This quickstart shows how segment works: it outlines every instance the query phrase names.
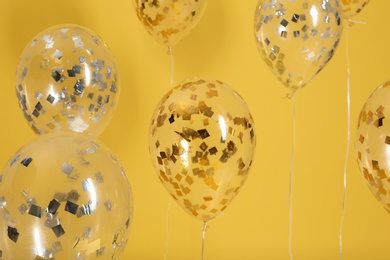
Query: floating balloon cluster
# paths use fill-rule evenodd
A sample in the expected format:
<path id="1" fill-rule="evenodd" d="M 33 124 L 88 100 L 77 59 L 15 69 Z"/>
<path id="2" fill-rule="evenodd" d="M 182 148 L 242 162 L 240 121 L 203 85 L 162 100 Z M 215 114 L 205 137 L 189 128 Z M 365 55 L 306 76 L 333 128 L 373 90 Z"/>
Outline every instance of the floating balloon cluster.
<path id="1" fill-rule="evenodd" d="M 68 259 L 117 258 L 127 243 L 131 226 L 133 209 L 131 189 L 124 170 L 116 156 L 95 138 L 101 134 L 111 119 L 119 98 L 119 78 L 114 58 L 104 41 L 86 28 L 74 25 L 59 25 L 47 29 L 36 36 L 25 48 L 18 65 L 16 91 L 21 109 L 28 123 L 38 137 L 15 153 L 0 175 L 0 258 L 13 259 L 44 259 L 59 258 Z M 193 78 L 179 83 L 162 98 L 153 114 L 149 137 L 150 154 L 159 179 L 172 197 L 188 214 L 206 223 L 221 214 L 240 191 L 246 180 L 251 167 L 256 143 L 254 121 L 245 102 L 238 93 L 222 81 Z M 333 57 L 341 37 L 344 18 L 348 19 L 359 13 L 370 0 L 320 0 L 306 1 L 284 0 L 260 0 L 255 10 L 254 29 L 257 47 L 262 58 L 278 79 L 293 92 L 307 85 Z M 386 83 L 376 91 L 367 102 L 360 116 L 357 143 L 359 164 L 372 191 L 389 211 L 389 188 L 386 184 L 388 178 L 386 166 L 388 138 L 386 134 L 386 101 L 389 97 Z M 133 5 L 136 13 L 143 26 L 156 41 L 171 48 L 185 38 L 198 23 L 207 5 L 207 0 L 162 0 L 158 1 L 134 0 Z"/>
<path id="2" fill-rule="evenodd" d="M 86 28 L 74 25 L 57 25 L 41 32 L 29 43 L 22 54 L 18 67 L 16 91 L 20 106 L 27 121 L 38 137 L 20 149 L 7 164 L 0 175 L 0 256 L 6 259 L 94 259 L 98 257 L 115 259 L 122 253 L 128 240 L 131 227 L 133 210 L 131 187 L 119 159 L 102 143 L 95 139 L 109 123 L 119 97 L 119 87 L 116 64 L 112 54 L 103 40 Z"/>

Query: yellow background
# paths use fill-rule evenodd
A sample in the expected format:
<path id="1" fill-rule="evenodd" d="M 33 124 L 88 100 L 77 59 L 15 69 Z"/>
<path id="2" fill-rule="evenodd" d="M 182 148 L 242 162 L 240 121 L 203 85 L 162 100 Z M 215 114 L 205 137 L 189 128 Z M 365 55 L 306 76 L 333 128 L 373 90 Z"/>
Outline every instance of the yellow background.
<path id="1" fill-rule="evenodd" d="M 62 1 L 0 0 L 0 165 L 4 165 L 21 146 L 35 137 L 25 121 L 18 106 L 15 91 L 15 73 L 19 56 L 27 43 L 38 33 L 49 26 L 61 23 L 74 23 L 90 28 L 105 40 L 116 56 L 122 82 L 120 102 L 112 121 L 99 139 L 112 149 L 123 163 L 132 186 L 135 212 L 130 240 L 122 259 L 164 259 L 164 252 L 167 247 L 167 259 L 200 259 L 202 223 L 188 215 L 173 201 L 169 209 L 170 198 L 155 174 L 148 153 L 148 129 L 152 113 L 158 101 L 169 89 L 169 59 L 166 48 L 149 36 L 136 17 L 131 1 L 75 0 Z M 349 28 L 349 43 L 347 49 L 345 29 L 340 45 L 334 57 L 321 73 L 297 94 L 297 118 L 296 152 L 293 175 L 293 245 L 294 259 L 339 259 L 339 228 L 342 209 L 343 183 L 343 168 L 345 157 L 347 129 L 347 73 L 346 50 L 349 50 L 351 74 L 351 146 L 347 175 L 347 201 L 343 237 L 344 259 L 390 259 L 390 217 L 371 194 L 358 170 L 354 146 L 357 118 L 363 104 L 374 89 L 389 78 L 390 42 L 389 24 L 390 1 L 374 0 L 355 19 L 367 23 Z M 253 34 L 253 17 L 257 0 L 236 1 L 210 0 L 201 21 L 188 37 L 174 47 L 174 82 L 195 76 L 219 79 L 236 89 L 246 101 L 254 117 L 257 129 L 257 147 L 253 167 L 244 188 L 221 217 L 211 222 L 206 236 L 205 259 L 289 259 L 288 242 L 288 229 L 289 167 L 292 142 L 293 111 L 292 100 L 284 98 L 287 91 L 266 66 L 257 50 Z"/>

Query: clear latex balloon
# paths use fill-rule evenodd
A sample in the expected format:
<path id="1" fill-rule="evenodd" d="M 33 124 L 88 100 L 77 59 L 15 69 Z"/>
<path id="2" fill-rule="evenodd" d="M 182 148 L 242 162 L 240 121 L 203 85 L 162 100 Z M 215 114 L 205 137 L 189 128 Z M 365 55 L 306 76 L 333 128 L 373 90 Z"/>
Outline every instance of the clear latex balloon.
<path id="1" fill-rule="evenodd" d="M 82 134 L 70 133 L 50 133 L 38 136 L 35 140 L 21 148 L 7 164 L 0 176 L 0 255 L 5 259 L 115 259 L 122 253 L 128 240 L 131 227 L 133 210 L 131 189 L 125 173 L 117 157 L 101 143 Z"/>
<path id="2" fill-rule="evenodd" d="M 349 19 L 354 16 L 360 13 L 365 6 L 371 1 L 369 0 L 341 0 L 341 2 L 343 6 L 343 15 L 345 19 Z"/>
<path id="3" fill-rule="evenodd" d="M 190 215 L 202 221 L 207 221 L 220 215 L 239 192 L 246 181 L 252 162 L 255 147 L 256 139 L 253 119 L 245 102 L 231 87 L 220 81 L 193 78 L 182 82 L 164 96 L 157 106 L 152 118 L 149 139 L 149 147 L 152 160 L 159 178 L 166 189 L 179 205 Z"/>
<path id="4" fill-rule="evenodd" d="M 357 153 L 357 159 L 360 170 L 368 186 L 372 193 L 385 209 L 390 213 L 390 185 L 389 181 L 390 175 L 390 92 L 390 80 L 376 89 L 367 100 L 359 116 L 356 138 L 355 142 Z"/>
<path id="5" fill-rule="evenodd" d="M 27 45 L 22 54 L 17 68 L 16 91 L 20 106 L 28 123 L 37 134 L 59 131 L 69 131 L 85 133 L 96 137 L 101 134 L 111 119 L 119 98 L 119 84 L 117 74 L 117 67 L 113 55 L 104 41 L 88 29 L 77 25 L 56 25 L 41 32 Z"/>
<path id="6" fill-rule="evenodd" d="M 152 37 L 158 42 L 169 47 L 175 45 L 187 36 L 190 32 L 197 24 L 202 16 L 207 5 L 207 0 L 161 0 L 157 1 L 133 0 L 133 5 L 137 15 L 142 24 Z"/>
<path id="7" fill-rule="evenodd" d="M 305 86 L 310 82 L 313 77 L 319 73 L 332 57 L 339 43 L 342 34 L 343 22 L 341 5 L 338 0 L 315 0 L 311 1 L 291 0 L 259 0 L 255 13 L 254 26 L 255 37 L 257 46 L 262 58 L 280 81 L 293 92 Z"/>

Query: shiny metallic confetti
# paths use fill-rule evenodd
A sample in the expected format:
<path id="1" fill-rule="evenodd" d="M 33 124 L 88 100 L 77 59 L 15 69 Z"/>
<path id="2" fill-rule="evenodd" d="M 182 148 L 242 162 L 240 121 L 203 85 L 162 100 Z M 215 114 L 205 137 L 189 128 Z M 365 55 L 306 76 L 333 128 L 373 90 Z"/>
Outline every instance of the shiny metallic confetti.
<path id="1" fill-rule="evenodd" d="M 133 0 L 136 13 L 143 26 L 156 41 L 167 46 L 172 46 L 176 44 L 186 37 L 199 21 L 207 5 L 207 0 L 176 0 L 173 2 L 169 0 L 150 1 L 146 0 Z"/>
<path id="2" fill-rule="evenodd" d="M 23 215 L 26 214 L 28 212 L 28 208 L 27 207 L 24 203 L 22 204 L 18 207 L 18 210 L 22 216 Z"/>
<path id="3" fill-rule="evenodd" d="M 278 79 L 293 92 L 305 86 L 315 75 L 319 73 L 332 57 L 339 43 L 342 32 L 343 25 L 342 20 L 342 10 L 341 5 L 338 0 L 322 0 L 308 1 L 286 0 L 259 0 L 255 13 L 254 26 L 254 30 L 256 42 L 258 49 L 262 58 Z"/>
<path id="4" fill-rule="evenodd" d="M 53 215 L 56 214 L 56 213 L 59 208 L 61 204 L 61 203 L 54 199 L 52 200 L 51 200 L 47 208 L 47 212 L 53 214 Z"/>
<path id="5" fill-rule="evenodd" d="M 388 106 L 390 99 L 390 93 L 389 82 L 385 82 L 374 91 L 367 100 L 362 109 L 359 116 L 356 138 L 357 161 L 363 177 L 368 187 L 377 200 L 382 204 L 386 211 L 390 212 L 390 185 L 389 181 L 390 175 L 390 168 L 388 162 L 388 151 L 390 143 L 390 136 L 388 135 L 390 131 L 390 124 L 388 121 L 390 117 L 390 110 Z"/>
<path id="6" fill-rule="evenodd" d="M 7 231 L 7 232 L 9 239 L 16 243 L 18 239 L 20 234 L 19 233 L 17 229 L 13 227 L 8 226 Z"/>
<path id="7" fill-rule="evenodd" d="M 21 162 L 21 164 L 25 166 L 26 167 L 28 167 L 30 163 L 31 163 L 33 159 L 31 157 L 28 157 L 24 158 Z"/>
<path id="8" fill-rule="evenodd" d="M 245 103 L 237 93 L 227 85 L 220 81 L 211 81 L 195 78 L 180 83 L 171 91 L 164 96 L 156 108 L 150 129 L 150 138 L 149 149 L 160 180 L 169 193 L 188 214 L 203 221 L 207 221 L 220 215 L 238 192 L 226 192 L 232 188 L 237 191 L 245 182 L 250 168 L 256 141 L 253 120 Z M 223 200 L 227 203 L 219 204 L 219 200 Z"/>
<path id="9" fill-rule="evenodd" d="M 3 178 L 0 184 L 0 240 L 9 240 L 6 251 L 2 251 L 3 259 L 78 259 L 96 257 L 105 258 L 114 256 L 119 257 L 125 246 L 131 230 L 132 208 L 132 201 L 131 190 L 123 168 L 119 160 L 110 150 L 97 140 L 82 134 L 64 132 L 41 135 L 18 151 L 6 165 L 2 173 Z M 123 230 L 117 244 L 112 244 L 113 239 L 117 234 L 118 230 Z M 47 99 L 43 95 L 41 101 L 36 103 L 36 109 L 42 111 L 43 107 L 38 104 L 43 102 Z"/>
<path id="10" fill-rule="evenodd" d="M 113 55 L 102 39 L 86 28 L 80 26 L 70 25 L 64 31 L 64 25 L 58 25 L 46 29 L 35 37 L 31 44 L 27 46 L 21 56 L 17 72 L 17 97 L 24 116 L 35 133 L 40 134 L 56 131 L 66 131 L 81 132 L 97 136 L 102 132 L 111 119 L 119 97 L 119 83 L 117 77 L 117 67 Z M 98 101 L 91 99 L 91 104 L 95 108 L 87 113 L 84 108 L 85 100 L 98 93 L 104 98 L 105 105 Z M 33 95 L 40 92 L 40 96 Z M 35 60 L 41 61 L 36 64 Z M 36 84 L 37 80 L 41 84 Z M 84 95 L 85 91 L 89 95 Z M 39 107 L 35 106 L 39 103 Z"/>
<path id="11" fill-rule="evenodd" d="M 42 211 L 41 207 L 38 206 L 33 204 L 32 206 L 31 204 L 31 206 L 28 213 L 33 216 L 40 218 L 42 217 Z"/>
<path id="12" fill-rule="evenodd" d="M 360 13 L 365 6 L 371 1 L 369 0 L 341 0 L 341 2 L 343 6 L 343 15 L 345 19 L 349 19 L 354 16 Z"/>
<path id="13" fill-rule="evenodd" d="M 61 224 L 58 225 L 53 227 L 52 226 L 52 230 L 56 236 L 58 238 L 65 234 L 65 230 L 63 228 Z"/>
<path id="14" fill-rule="evenodd" d="M 61 171 L 67 175 L 70 175 L 72 172 L 74 168 L 73 166 L 67 163 L 63 163 L 62 168 L 61 166 Z"/>
<path id="15" fill-rule="evenodd" d="M 83 235 L 84 238 L 91 238 L 92 236 L 92 228 L 88 227 L 87 226 L 84 230 Z"/>
<path id="16" fill-rule="evenodd" d="M 96 255 L 97 257 L 104 256 L 105 250 L 105 248 L 103 247 L 97 250 L 96 251 Z"/>
<path id="17" fill-rule="evenodd" d="M 77 212 L 77 208 L 78 210 L 79 205 L 70 201 L 67 201 L 65 207 L 65 211 L 68 211 L 69 213 L 76 214 Z"/>

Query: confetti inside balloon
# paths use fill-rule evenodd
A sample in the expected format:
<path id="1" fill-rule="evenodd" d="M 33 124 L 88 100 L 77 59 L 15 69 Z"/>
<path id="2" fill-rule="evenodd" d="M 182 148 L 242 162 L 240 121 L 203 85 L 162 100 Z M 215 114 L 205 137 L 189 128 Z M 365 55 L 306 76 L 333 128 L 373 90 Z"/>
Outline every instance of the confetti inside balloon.
<path id="1" fill-rule="evenodd" d="M 153 115 L 149 138 L 149 146 L 151 157 L 159 178 L 166 189 L 181 207 L 190 215 L 202 221 L 208 221 L 220 215 L 240 191 L 246 180 L 252 164 L 256 141 L 254 122 L 247 106 L 242 98 L 230 87 L 221 81 L 193 78 L 185 81 L 178 85 L 165 95 L 159 103 Z"/>
<path id="2" fill-rule="evenodd" d="M 341 0 L 341 2 L 343 6 L 343 14 L 345 19 L 349 19 L 356 15 L 360 13 L 365 6 L 371 1 L 369 0 Z"/>
<path id="3" fill-rule="evenodd" d="M 282 83 L 293 92 L 307 85 L 312 78 L 320 72 L 333 56 L 339 43 L 342 32 L 343 22 L 341 5 L 338 0 L 318 0 L 308 1 L 286 0 L 260 0 L 255 11 L 254 27 L 256 42 L 257 46 L 262 58 L 268 66 Z"/>
<path id="4" fill-rule="evenodd" d="M 27 45 L 22 54 L 17 68 L 16 91 L 20 106 L 27 121 L 36 134 L 59 131 L 70 131 L 88 134 L 96 137 L 101 134 L 111 119 L 119 98 L 119 87 L 117 67 L 112 53 L 104 41 L 88 29 L 77 25 L 56 25 L 42 31 Z"/>
<path id="5" fill-rule="evenodd" d="M 82 134 L 70 133 L 50 133 L 38 136 L 35 140 L 21 148 L 8 163 L 0 175 L 0 249 L 3 259 L 114 259 L 118 258 L 124 249 L 128 240 L 131 227 L 133 206 L 131 189 L 125 173 L 117 157 L 101 143 Z"/>
<path id="6" fill-rule="evenodd" d="M 203 14 L 207 4 L 207 0 L 161 0 L 157 1 L 137 0 L 133 0 L 133 4 L 137 15 L 142 24 L 152 37 L 158 42 L 169 47 L 175 45 L 187 36 L 197 24 Z"/>
<path id="7" fill-rule="evenodd" d="M 390 213 L 390 167 L 389 163 L 390 159 L 390 105 L 390 80 L 376 89 L 367 100 L 359 116 L 357 131 L 355 145 L 356 145 L 358 164 L 361 172 L 368 186 L 372 193 L 385 209 Z"/>

